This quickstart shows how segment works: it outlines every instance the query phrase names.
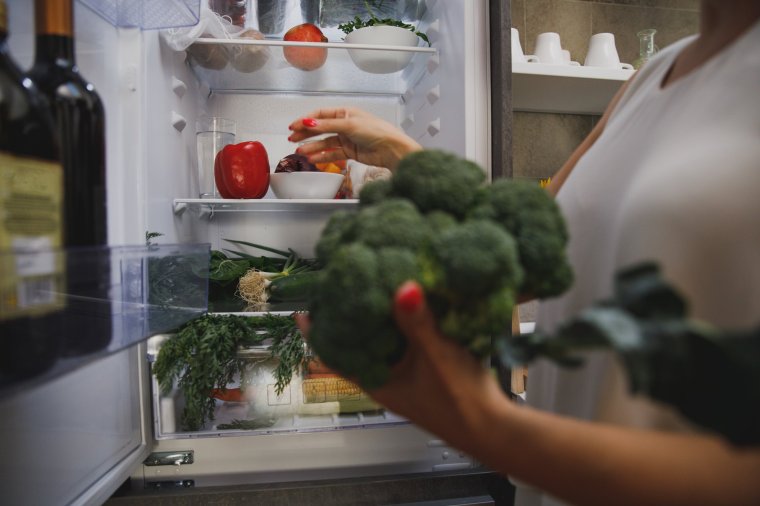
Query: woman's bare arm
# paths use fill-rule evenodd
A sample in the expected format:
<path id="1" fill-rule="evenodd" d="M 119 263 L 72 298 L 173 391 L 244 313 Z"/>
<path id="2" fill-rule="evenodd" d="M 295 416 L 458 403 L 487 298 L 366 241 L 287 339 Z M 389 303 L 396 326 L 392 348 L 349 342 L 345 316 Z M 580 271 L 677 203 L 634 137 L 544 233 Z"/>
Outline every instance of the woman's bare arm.
<path id="1" fill-rule="evenodd" d="M 397 291 L 395 313 L 400 327 L 409 340 L 407 352 L 386 386 L 370 392 L 374 398 L 394 412 L 406 417 L 494 470 L 521 480 L 573 504 L 624 505 L 760 505 L 760 447 L 737 449 L 717 437 L 703 434 L 680 434 L 628 428 L 576 420 L 515 405 L 504 394 L 492 374 L 458 345 L 440 334 L 418 285 L 410 281 Z"/>
<path id="2" fill-rule="evenodd" d="M 608 105 L 599 121 L 589 134 L 573 152 L 568 159 L 555 174 L 547 188 L 550 193 L 555 196 L 570 174 L 575 167 L 580 158 L 591 148 L 602 133 L 611 114 L 628 86 L 629 78 L 620 88 L 613 97 Z"/>

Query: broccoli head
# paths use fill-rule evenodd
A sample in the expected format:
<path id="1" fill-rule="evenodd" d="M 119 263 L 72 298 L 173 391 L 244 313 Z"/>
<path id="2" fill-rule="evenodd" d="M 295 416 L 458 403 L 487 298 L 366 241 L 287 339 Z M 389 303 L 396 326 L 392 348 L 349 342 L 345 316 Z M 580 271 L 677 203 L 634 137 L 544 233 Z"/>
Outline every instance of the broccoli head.
<path id="1" fill-rule="evenodd" d="M 521 289 L 539 296 L 558 294 L 568 287 L 573 277 L 564 255 L 567 233 L 556 203 L 538 186 L 504 180 L 484 187 L 485 174 L 476 164 L 441 151 L 422 151 L 404 157 L 390 180 L 368 182 L 360 192 L 358 213 L 337 212 L 329 220 L 316 246 L 318 258 L 324 265 L 312 290 L 309 305 L 312 323 L 309 340 L 316 354 L 329 366 L 367 388 L 379 387 L 388 379 L 391 366 L 401 358 L 407 345 L 393 318 L 393 298 L 398 286 L 409 278 L 423 285 L 427 301 L 443 333 L 480 357 L 492 352 L 494 342 L 508 334 L 518 293 Z"/>
<path id="2" fill-rule="evenodd" d="M 564 220 L 556 203 L 546 191 L 534 183 L 510 180 L 500 180 L 481 189 L 477 205 L 468 213 L 471 218 L 491 220 L 503 226 L 517 241 L 519 256 L 525 275 L 519 291 L 539 297 L 549 297 L 559 295 L 572 284 L 573 274 L 566 257 L 566 248 L 568 235 Z"/>
<path id="3" fill-rule="evenodd" d="M 472 162 L 452 154 L 437 150 L 416 151 L 400 161 L 391 180 L 391 195 L 406 198 L 412 201 L 423 214 L 437 209 L 446 212 L 458 218 L 463 218 L 476 199 L 479 189 L 485 180 L 485 174 L 482 169 Z"/>

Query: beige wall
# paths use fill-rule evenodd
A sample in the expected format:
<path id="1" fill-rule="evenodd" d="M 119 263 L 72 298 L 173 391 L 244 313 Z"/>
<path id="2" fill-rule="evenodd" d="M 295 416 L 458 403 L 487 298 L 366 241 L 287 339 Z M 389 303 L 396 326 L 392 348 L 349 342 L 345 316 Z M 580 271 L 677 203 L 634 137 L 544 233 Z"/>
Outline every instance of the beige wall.
<path id="1" fill-rule="evenodd" d="M 638 31 L 647 28 L 656 28 L 655 42 L 660 48 L 698 31 L 699 0 L 511 0 L 512 25 L 519 30 L 521 43 L 526 54 L 532 54 L 537 34 L 550 31 L 559 33 L 564 48 L 570 50 L 573 60 L 583 63 L 589 38 L 594 33 L 609 32 L 614 34 L 621 61 L 631 63 L 638 57 Z M 552 175 L 591 129 L 597 117 L 590 116 L 525 113 L 517 112 L 514 117 L 513 136 L 513 160 L 515 177 L 544 178 Z"/>

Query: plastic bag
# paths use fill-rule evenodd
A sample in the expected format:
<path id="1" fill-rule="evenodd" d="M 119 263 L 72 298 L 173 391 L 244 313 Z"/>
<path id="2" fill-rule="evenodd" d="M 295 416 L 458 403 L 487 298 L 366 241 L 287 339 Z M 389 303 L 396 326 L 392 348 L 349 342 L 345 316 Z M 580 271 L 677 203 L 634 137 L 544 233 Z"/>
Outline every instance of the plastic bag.
<path id="1" fill-rule="evenodd" d="M 207 69 L 220 70 L 224 68 L 229 64 L 238 71 L 248 73 L 256 71 L 266 64 L 270 56 L 269 48 L 265 46 L 242 44 L 238 45 L 197 43 L 199 38 L 212 38 L 224 40 L 246 39 L 263 40 L 265 36 L 256 30 L 235 25 L 228 16 L 220 16 L 203 3 L 201 9 L 198 24 L 192 27 L 167 29 L 161 32 L 162 37 L 169 47 L 177 51 L 187 51 L 188 57 L 196 64 Z"/>

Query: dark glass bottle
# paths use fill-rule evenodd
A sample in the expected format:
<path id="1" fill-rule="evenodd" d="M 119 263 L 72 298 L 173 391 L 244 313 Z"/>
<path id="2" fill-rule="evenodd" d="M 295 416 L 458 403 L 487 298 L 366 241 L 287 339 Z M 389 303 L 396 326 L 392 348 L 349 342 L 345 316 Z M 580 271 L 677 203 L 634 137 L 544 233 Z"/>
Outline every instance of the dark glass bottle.
<path id="1" fill-rule="evenodd" d="M 35 26 L 36 36 L 35 59 L 29 75 L 50 102 L 60 138 L 64 177 L 64 220 L 63 243 L 67 250 L 67 313 L 62 331 L 64 355 L 80 355 L 106 348 L 111 338 L 111 311 L 109 299 L 110 273 L 110 260 L 105 247 L 107 243 L 105 121 L 104 106 L 93 86 L 81 76 L 75 62 L 72 0 L 35 0 Z M 94 246 L 104 246 L 99 254 L 91 253 Z"/>
<path id="2" fill-rule="evenodd" d="M 63 178 L 55 127 L 44 97 L 29 79 L 25 77 L 10 57 L 7 45 L 7 12 L 4 0 L 0 0 L 0 217 L 0 347 L 0 386 L 6 386 L 18 380 L 37 375 L 49 369 L 57 360 L 59 348 L 58 336 L 65 300 L 63 296 L 65 267 L 62 255 L 53 253 L 62 243 Z"/>

